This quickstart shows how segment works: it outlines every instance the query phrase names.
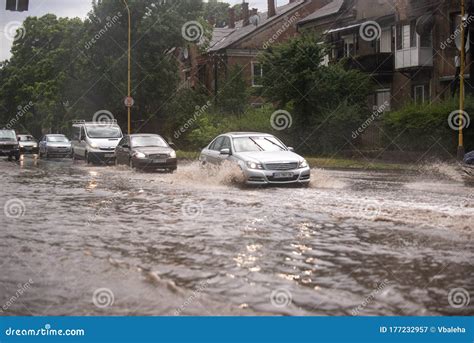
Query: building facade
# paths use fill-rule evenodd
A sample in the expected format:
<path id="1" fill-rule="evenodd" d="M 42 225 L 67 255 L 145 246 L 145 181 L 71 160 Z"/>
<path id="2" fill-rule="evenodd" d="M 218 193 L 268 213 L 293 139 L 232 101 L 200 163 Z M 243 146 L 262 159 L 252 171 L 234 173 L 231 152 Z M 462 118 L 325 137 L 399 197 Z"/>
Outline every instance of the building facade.
<path id="1" fill-rule="evenodd" d="M 330 48 L 329 63 L 346 58 L 349 66 L 370 74 L 377 89 L 369 101 L 376 109 L 385 104 L 384 110 L 397 109 L 409 102 L 424 103 L 446 98 L 454 95 L 458 87 L 460 34 L 461 16 L 461 0 L 335 0 L 298 23 L 299 32 L 309 31 L 321 36 Z M 471 49 L 469 49 L 466 61 L 466 91 L 472 91 L 470 80 L 472 65 Z M 466 0 L 466 37 L 470 37 L 470 23 L 474 21 L 471 2 Z M 470 38 L 466 38 L 466 46 L 470 48 Z"/>
<path id="2" fill-rule="evenodd" d="M 243 77 L 249 87 L 260 87 L 260 80 L 263 74 L 263 70 L 258 62 L 258 54 L 273 45 L 284 41 L 298 34 L 298 22 L 326 4 L 331 0 L 290 0 L 285 4 L 279 7 L 275 6 L 275 0 L 268 0 L 267 12 L 261 13 L 256 9 L 250 9 L 247 1 L 242 3 L 242 18 L 237 18 L 233 8 L 229 9 L 228 25 L 224 28 L 214 28 L 212 39 L 205 52 L 199 51 L 195 46 L 188 48 L 192 50 L 187 55 L 187 59 L 182 59 L 182 74 L 186 85 L 193 87 L 202 87 L 208 90 L 211 95 L 218 97 L 220 92 L 228 80 L 229 72 L 237 65 L 240 69 Z M 252 102 L 257 105 L 264 100 L 253 97 Z"/>

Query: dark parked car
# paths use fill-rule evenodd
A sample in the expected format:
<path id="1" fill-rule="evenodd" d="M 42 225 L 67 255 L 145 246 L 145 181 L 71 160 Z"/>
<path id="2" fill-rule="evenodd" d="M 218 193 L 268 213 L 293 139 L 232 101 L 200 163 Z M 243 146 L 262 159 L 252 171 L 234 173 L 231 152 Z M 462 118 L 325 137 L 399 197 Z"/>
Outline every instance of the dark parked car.
<path id="1" fill-rule="evenodd" d="M 43 137 L 40 141 L 39 146 L 39 153 L 40 157 L 72 157 L 72 150 L 71 143 L 68 138 L 61 134 L 48 134 Z"/>
<path id="2" fill-rule="evenodd" d="M 0 130 L 0 156 L 8 156 L 8 160 L 11 161 L 14 157 L 18 161 L 20 157 L 20 153 L 19 146 L 17 139 L 16 134 L 14 130 Z"/>
<path id="3" fill-rule="evenodd" d="M 177 162 L 176 153 L 161 136 L 153 134 L 133 134 L 129 136 L 127 134 L 119 143 L 115 151 L 117 165 L 122 164 L 127 164 L 132 168 L 147 170 L 166 170 L 172 172 L 177 169 Z"/>
<path id="4" fill-rule="evenodd" d="M 38 143 L 34 137 L 30 135 L 26 134 L 20 134 L 22 135 L 17 135 L 20 151 L 21 154 L 37 154 L 39 151 L 38 147 Z"/>

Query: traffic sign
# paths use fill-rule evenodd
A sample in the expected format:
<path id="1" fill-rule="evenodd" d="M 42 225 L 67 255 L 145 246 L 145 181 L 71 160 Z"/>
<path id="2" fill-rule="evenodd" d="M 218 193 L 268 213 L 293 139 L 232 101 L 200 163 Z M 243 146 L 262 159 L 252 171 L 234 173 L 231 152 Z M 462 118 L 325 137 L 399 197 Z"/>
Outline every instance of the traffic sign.
<path id="1" fill-rule="evenodd" d="M 127 97 L 124 99 L 124 103 L 126 107 L 133 107 L 134 103 L 135 103 L 134 99 L 131 97 Z"/>

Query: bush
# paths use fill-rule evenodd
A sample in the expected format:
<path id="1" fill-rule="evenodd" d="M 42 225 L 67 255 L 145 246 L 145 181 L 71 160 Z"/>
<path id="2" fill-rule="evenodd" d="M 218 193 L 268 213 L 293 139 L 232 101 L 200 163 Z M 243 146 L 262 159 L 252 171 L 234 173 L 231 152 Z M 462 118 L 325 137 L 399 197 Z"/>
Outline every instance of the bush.
<path id="1" fill-rule="evenodd" d="M 270 121 L 271 115 L 274 111 L 273 106 L 266 106 L 257 109 L 253 108 L 249 108 L 245 113 L 240 116 L 236 116 L 210 111 L 201 115 L 197 120 L 194 126 L 186 136 L 188 143 L 188 148 L 195 149 L 200 149 L 207 145 L 212 139 L 221 134 L 234 131 L 255 131 L 271 133 L 276 133 L 272 127 Z"/>
<path id="2" fill-rule="evenodd" d="M 411 151 L 425 151 L 431 149 L 442 154 L 446 152 L 455 152 L 458 142 L 458 132 L 451 128 L 448 121 L 450 114 L 458 108 L 459 104 L 456 99 L 449 99 L 442 102 L 422 105 L 410 104 L 400 110 L 389 113 L 384 116 L 384 124 L 386 132 L 390 133 L 391 137 L 396 138 L 395 142 L 402 150 Z M 467 151 L 474 150 L 474 134 L 472 125 L 464 130 L 465 138 L 465 146 Z M 469 114 L 474 114 L 474 98 L 467 96 L 465 111 Z"/>

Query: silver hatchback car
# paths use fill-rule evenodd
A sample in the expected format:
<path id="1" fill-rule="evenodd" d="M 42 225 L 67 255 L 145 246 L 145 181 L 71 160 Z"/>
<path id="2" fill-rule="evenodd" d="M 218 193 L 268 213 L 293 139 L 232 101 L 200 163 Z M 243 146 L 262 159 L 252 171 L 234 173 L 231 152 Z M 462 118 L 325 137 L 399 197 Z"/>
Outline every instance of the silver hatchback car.
<path id="1" fill-rule="evenodd" d="M 288 148 L 277 138 L 272 135 L 263 133 L 256 133 L 234 132 L 219 136 L 210 143 L 207 147 L 203 149 L 200 156 L 200 160 L 202 164 L 218 164 L 226 160 L 236 162 L 241 168 L 246 179 L 246 184 L 256 185 L 279 184 L 295 184 L 308 185 L 311 177 L 311 172 L 307 162 L 304 158 L 294 153 L 292 148 Z"/>

